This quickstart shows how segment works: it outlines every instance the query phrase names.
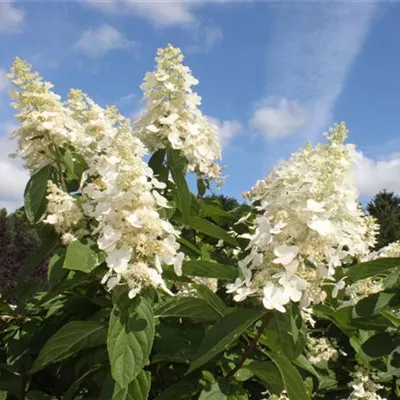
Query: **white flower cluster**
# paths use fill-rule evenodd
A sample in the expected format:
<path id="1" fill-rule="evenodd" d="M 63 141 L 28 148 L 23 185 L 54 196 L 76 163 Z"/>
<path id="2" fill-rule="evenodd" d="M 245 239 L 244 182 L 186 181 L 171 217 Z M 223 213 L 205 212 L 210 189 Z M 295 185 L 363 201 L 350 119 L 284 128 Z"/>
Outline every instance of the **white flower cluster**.
<path id="1" fill-rule="evenodd" d="M 89 227 L 88 234 L 97 238 L 98 248 L 104 252 L 109 270 L 103 280 L 111 289 L 123 279 L 130 287 L 129 297 L 134 297 L 143 287 L 152 286 L 168 290 L 162 278 L 162 264 L 174 265 L 176 274 L 180 275 L 184 254 L 178 252 L 179 248 L 176 238 L 179 234 L 169 222 L 160 217 L 159 210 L 168 206 L 167 199 L 159 193 L 167 186 L 153 177 L 153 172 L 142 159 L 145 149 L 139 138 L 133 137 L 130 122 L 124 118 L 112 107 L 103 109 L 79 90 L 72 90 L 66 103 L 61 102 L 58 96 L 50 92 L 51 84 L 44 84 L 38 74 L 32 73 L 29 65 L 18 59 L 13 66 L 13 81 L 21 90 L 14 95 L 18 100 L 14 105 L 21 110 L 19 116 L 23 126 L 15 132 L 19 139 L 20 154 L 29 168 L 36 168 L 54 161 L 58 169 L 62 167 L 57 152 L 64 145 L 84 158 L 87 168 L 82 177 L 79 205 L 75 196 L 61 190 L 54 183 L 49 183 L 48 207 L 45 222 L 53 224 L 65 242 L 72 240 L 70 228 L 86 215 Z M 49 154 L 43 149 L 54 144 L 56 151 Z"/>
<path id="2" fill-rule="evenodd" d="M 48 201 L 46 215 L 42 222 L 53 225 L 57 233 L 62 234 L 62 241 L 66 244 L 76 239 L 77 236 L 81 236 L 86 232 L 82 229 L 76 230 L 76 226 L 84 217 L 83 213 L 77 202 L 77 199 L 57 187 L 52 181 L 48 181 L 48 194 L 46 197 Z M 73 231 L 76 235 L 72 234 Z"/>
<path id="3" fill-rule="evenodd" d="M 308 360 L 314 365 L 323 362 L 327 362 L 330 360 L 334 361 L 338 359 L 339 353 L 337 349 L 333 343 L 327 338 L 323 337 L 318 338 L 308 337 L 307 342 L 307 349 L 306 351 Z"/>
<path id="4" fill-rule="evenodd" d="M 33 172 L 55 161 L 59 147 L 76 139 L 77 129 L 75 122 L 70 116 L 60 100 L 60 96 L 51 91 L 52 84 L 43 80 L 38 73 L 31 71 L 31 66 L 18 57 L 13 64 L 9 77 L 20 90 L 11 93 L 13 107 L 20 111 L 15 115 L 20 124 L 19 128 L 14 133 L 14 137 L 18 139 L 19 149 L 16 155 L 20 156 L 25 162 L 25 167 Z"/>
<path id="5" fill-rule="evenodd" d="M 333 280 L 335 268 L 363 256 L 374 243 L 377 226 L 372 218 L 365 215 L 357 202 L 358 194 L 353 181 L 352 168 L 354 146 L 344 144 L 347 134 L 347 129 L 343 123 L 333 127 L 328 135 L 329 145 L 318 144 L 315 148 L 308 145 L 279 166 L 264 181 L 258 181 L 247 196 L 255 205 L 259 213 L 253 224 L 251 235 L 243 235 L 250 240 L 248 247 L 249 253 L 239 264 L 243 276 L 234 283 L 228 286 L 228 292 L 235 293 L 235 300 L 240 301 L 251 295 L 262 296 L 265 308 L 285 312 L 285 306 L 289 301 L 298 302 L 304 307 L 323 301 L 326 295 L 322 288 L 326 280 Z"/>
<path id="6" fill-rule="evenodd" d="M 341 399 L 344 400 L 386 400 L 386 398 L 381 397 L 377 392 L 383 388 L 383 386 L 374 382 L 376 376 L 372 373 L 362 367 L 358 367 L 352 375 L 353 380 L 347 385 L 352 389 L 352 391 L 347 399 Z"/>
<path id="7" fill-rule="evenodd" d="M 198 107 L 201 103 L 201 98 L 192 90 L 192 86 L 198 84 L 198 80 L 193 77 L 189 68 L 182 64 L 183 56 L 180 49 L 169 45 L 165 48 L 158 50 L 156 61 L 157 65 L 155 72 L 148 72 L 141 87 L 146 101 L 146 108 L 134 125 L 134 131 L 151 152 L 170 147 L 181 151 L 188 161 L 189 170 L 213 179 L 219 177 L 221 168 L 215 161 L 221 159 L 221 153 L 217 126 L 211 123 L 201 112 Z"/>
<path id="8" fill-rule="evenodd" d="M 357 281 L 350 285 L 346 286 L 345 291 L 345 295 L 346 299 L 342 302 L 342 306 L 356 305 L 361 299 L 385 290 L 384 282 L 381 277 L 372 277 Z M 381 258 L 400 258 L 400 241 L 396 241 L 377 251 L 372 252 L 363 257 L 361 261 L 365 262 L 375 260 Z M 339 280 L 338 284 L 340 288 L 345 286 Z"/>
<path id="9" fill-rule="evenodd" d="M 365 256 L 362 260 L 363 262 L 375 260 L 381 258 L 400 258 L 400 241 L 396 241 L 396 242 L 391 243 L 377 251 L 374 251 Z"/>

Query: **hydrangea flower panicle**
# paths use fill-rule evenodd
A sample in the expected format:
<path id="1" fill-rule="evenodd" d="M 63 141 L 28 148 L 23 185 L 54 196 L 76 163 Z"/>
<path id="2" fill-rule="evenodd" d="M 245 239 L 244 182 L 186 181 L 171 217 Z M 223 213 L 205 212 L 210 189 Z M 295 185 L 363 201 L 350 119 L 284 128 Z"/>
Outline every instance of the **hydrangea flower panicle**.
<path id="1" fill-rule="evenodd" d="M 167 48 L 158 49 L 156 60 L 157 65 L 155 71 L 146 73 L 141 89 L 143 90 L 146 107 L 134 124 L 134 132 L 142 141 L 151 152 L 170 147 L 181 152 L 188 162 L 189 170 L 205 177 L 215 179 L 220 176 L 221 168 L 216 162 L 221 159 L 221 152 L 218 133 L 218 127 L 201 114 L 199 107 L 202 99 L 191 88 L 198 84 L 198 80 L 193 77 L 189 68 L 183 64 L 183 55 L 180 49 L 168 44 Z"/>
<path id="2" fill-rule="evenodd" d="M 358 193 L 352 177 L 352 165 L 354 153 L 354 146 L 344 144 L 347 134 L 347 129 L 343 123 L 333 127 L 327 135 L 329 144 L 307 145 L 288 160 L 282 163 L 264 180 L 258 182 L 246 196 L 254 205 L 258 213 L 249 234 L 240 235 L 249 239 L 248 247 L 239 264 L 240 268 L 248 270 L 242 274 L 251 278 L 239 278 L 234 287 L 229 286 L 228 291 L 240 294 L 240 301 L 249 296 L 260 296 L 266 309 L 275 309 L 285 313 L 285 305 L 290 301 L 299 302 L 303 308 L 325 300 L 326 294 L 322 288 L 326 281 L 334 280 L 335 268 L 366 255 L 375 242 L 376 225 L 373 219 L 365 215 L 358 203 Z"/>

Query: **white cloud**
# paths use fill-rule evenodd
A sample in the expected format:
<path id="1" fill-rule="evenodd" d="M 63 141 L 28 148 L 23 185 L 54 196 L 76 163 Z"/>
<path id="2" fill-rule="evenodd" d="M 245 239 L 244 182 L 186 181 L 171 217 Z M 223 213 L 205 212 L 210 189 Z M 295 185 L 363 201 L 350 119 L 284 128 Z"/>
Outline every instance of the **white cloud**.
<path id="1" fill-rule="evenodd" d="M 187 46 L 186 51 L 190 53 L 206 53 L 210 51 L 215 45 L 222 41 L 223 37 L 223 32 L 221 27 L 217 25 L 204 25 L 198 24 L 193 36 L 194 38 L 194 44 Z"/>
<path id="2" fill-rule="evenodd" d="M 232 138 L 240 134 L 243 128 L 242 124 L 236 120 L 220 120 L 216 118 L 208 116 L 207 118 L 213 123 L 217 125 L 219 130 L 219 135 L 221 147 L 225 147 L 231 142 Z"/>
<path id="3" fill-rule="evenodd" d="M 16 142 L 10 139 L 11 132 L 17 127 L 13 124 L 7 123 L 0 126 L 0 207 L 4 207 L 11 212 L 22 205 L 23 205 L 23 193 L 27 182 L 29 178 L 29 173 L 23 168 L 21 160 L 9 158 L 9 154 L 15 151 L 16 147 Z"/>
<path id="4" fill-rule="evenodd" d="M 250 124 L 254 130 L 263 134 L 266 138 L 271 139 L 283 138 L 293 134 L 299 129 L 304 126 L 307 121 L 307 111 L 303 107 L 293 100 L 289 100 L 283 97 L 279 99 L 266 99 L 263 104 L 256 108 L 250 120 Z"/>
<path id="5" fill-rule="evenodd" d="M 155 25 L 159 26 L 186 25 L 195 21 L 195 17 L 192 12 L 192 8 L 199 2 L 193 0 L 177 2 L 162 2 L 155 0 L 129 1 L 117 0 L 102 1 L 88 0 L 84 0 L 85 3 L 104 12 L 125 15 L 136 15 L 146 19 Z"/>
<path id="6" fill-rule="evenodd" d="M 358 151 L 356 154 L 356 160 L 354 172 L 356 184 L 359 190 L 361 195 L 368 196 L 372 196 L 384 189 L 395 192 L 400 193 L 400 154 L 398 153 L 387 156 L 385 159 L 375 159 L 365 156 L 362 152 Z"/>
<path id="7" fill-rule="evenodd" d="M 76 44 L 75 47 L 87 56 L 94 57 L 101 56 L 113 50 L 121 50 L 132 46 L 136 43 L 130 41 L 126 38 L 115 28 L 107 24 L 103 24 L 95 29 L 89 29 L 84 32 L 79 40 Z"/>
<path id="8" fill-rule="evenodd" d="M 306 125 L 302 129 L 311 139 L 331 122 L 333 108 L 342 91 L 349 73 L 362 47 L 376 13 L 377 6 L 376 2 L 299 2 L 281 4 L 271 8 L 271 18 L 273 22 L 270 27 L 271 33 L 268 37 L 267 50 L 266 77 L 268 84 L 267 97 L 284 98 L 297 101 L 299 106 L 307 110 L 309 114 Z M 298 125 L 294 123 L 294 129 L 298 129 Z"/>
<path id="9" fill-rule="evenodd" d="M 21 30 L 22 24 L 24 20 L 24 15 L 23 11 L 13 6 L 13 0 L 4 2 L 0 2 L 0 33 L 19 33 Z"/>

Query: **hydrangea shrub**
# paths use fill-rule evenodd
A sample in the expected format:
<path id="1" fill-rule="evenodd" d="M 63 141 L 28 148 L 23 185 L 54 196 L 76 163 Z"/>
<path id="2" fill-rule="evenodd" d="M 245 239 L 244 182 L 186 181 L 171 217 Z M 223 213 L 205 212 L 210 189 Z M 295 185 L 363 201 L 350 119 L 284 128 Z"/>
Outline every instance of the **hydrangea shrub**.
<path id="1" fill-rule="evenodd" d="M 32 175 L 25 190 L 25 213 L 37 230 L 42 244 L 21 269 L 17 284 L 0 298 L 0 399 L 227 400 L 306 399 L 396 399 L 400 397 L 400 293 L 399 289 L 400 243 L 395 243 L 374 252 L 375 239 L 379 226 L 361 209 L 352 175 L 355 146 L 345 143 L 349 131 L 343 123 L 334 125 L 326 136 L 327 144 L 307 145 L 278 166 L 245 195 L 250 206 L 226 210 L 208 194 L 221 182 L 221 154 L 217 127 L 200 112 L 201 99 L 191 88 L 198 83 L 184 63 L 181 50 L 170 45 L 158 50 L 155 70 L 146 74 L 142 84 L 144 108 L 135 122 L 121 115 L 115 107 L 101 107 L 80 90 L 72 89 L 65 100 L 28 63 L 16 58 L 9 75 L 16 89 L 10 94 L 19 124 L 13 135 L 18 140 L 18 155 Z M 40 291 L 27 277 L 48 258 L 48 291 Z M 197 193 L 192 193 L 186 178 L 191 173 L 197 175 Z"/>

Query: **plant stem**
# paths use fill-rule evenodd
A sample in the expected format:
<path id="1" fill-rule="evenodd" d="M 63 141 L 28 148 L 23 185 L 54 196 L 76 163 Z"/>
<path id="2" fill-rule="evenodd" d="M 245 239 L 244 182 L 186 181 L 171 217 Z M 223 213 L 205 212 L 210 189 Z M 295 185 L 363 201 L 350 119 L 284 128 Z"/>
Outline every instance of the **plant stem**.
<path id="1" fill-rule="evenodd" d="M 251 357 L 255 350 L 256 350 L 257 344 L 258 341 L 267 325 L 269 320 L 270 314 L 265 314 L 262 323 L 259 328 L 256 335 L 255 336 L 237 364 L 227 375 L 226 379 L 231 379 L 234 375 L 243 365 L 247 358 Z"/>

